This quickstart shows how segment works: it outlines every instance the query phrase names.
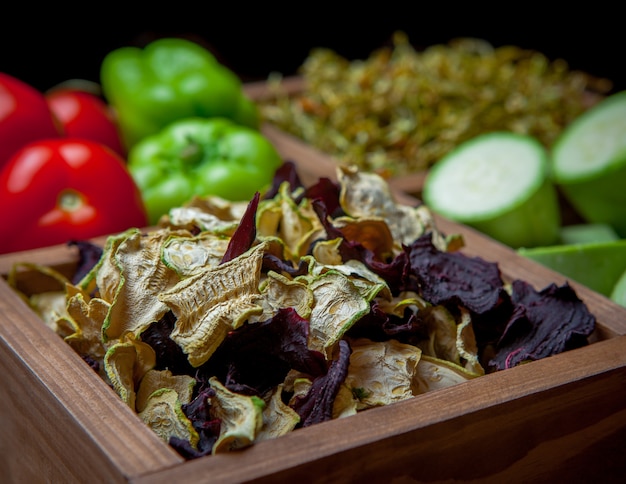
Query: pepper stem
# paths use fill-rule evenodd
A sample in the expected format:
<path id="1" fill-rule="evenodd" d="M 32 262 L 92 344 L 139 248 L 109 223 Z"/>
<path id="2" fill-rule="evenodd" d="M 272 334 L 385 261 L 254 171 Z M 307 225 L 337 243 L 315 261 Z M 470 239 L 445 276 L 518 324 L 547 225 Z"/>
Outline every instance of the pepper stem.
<path id="1" fill-rule="evenodd" d="M 204 155 L 203 150 L 200 144 L 193 140 L 189 139 L 186 145 L 182 149 L 179 154 L 181 161 L 186 165 L 194 165 L 201 161 Z"/>

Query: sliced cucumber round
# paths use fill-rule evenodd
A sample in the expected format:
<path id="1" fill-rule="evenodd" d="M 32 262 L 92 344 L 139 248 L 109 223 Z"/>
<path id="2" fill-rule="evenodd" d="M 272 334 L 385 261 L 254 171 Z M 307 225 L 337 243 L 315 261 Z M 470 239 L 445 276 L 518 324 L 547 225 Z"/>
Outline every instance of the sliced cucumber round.
<path id="1" fill-rule="evenodd" d="M 514 248 L 550 245 L 559 241 L 560 215 L 557 192 L 548 175 L 549 164 L 547 151 L 534 137 L 508 132 L 493 132 L 478 136 L 461 144 L 436 163 L 431 169 L 425 180 L 422 196 L 425 203 L 435 212 L 447 218 L 473 227 L 491 237 Z"/>
<path id="2" fill-rule="evenodd" d="M 626 90 L 608 97 L 580 116 L 564 129 L 553 145 L 552 154 L 551 177 L 563 194 L 580 215 L 590 223 L 609 223 L 622 238 L 626 236 Z"/>

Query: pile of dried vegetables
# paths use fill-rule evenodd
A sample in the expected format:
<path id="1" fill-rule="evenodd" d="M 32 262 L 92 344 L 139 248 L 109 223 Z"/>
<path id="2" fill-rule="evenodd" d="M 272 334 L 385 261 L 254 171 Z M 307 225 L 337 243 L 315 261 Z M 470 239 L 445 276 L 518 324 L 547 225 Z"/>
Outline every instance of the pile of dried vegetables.
<path id="1" fill-rule="evenodd" d="M 51 328 L 91 365 L 149 427 L 187 459 L 240 448 L 314 424 L 405 399 L 587 344 L 596 320 L 569 285 L 549 285 L 538 292 L 520 279 L 505 283 L 496 264 L 462 254 L 463 236 L 441 234 L 425 204 L 413 207 L 396 204 L 383 177 L 350 167 L 337 167 L 338 183 L 325 178 L 305 189 L 292 165 L 289 161 L 277 171 L 271 189 L 246 203 L 231 203 L 215 197 L 197 198 L 172 211 L 147 233 L 135 228 L 109 237 L 104 247 L 80 242 L 81 265 L 74 281 L 64 280 L 65 290 L 52 297 L 32 296 L 30 302 Z"/>
<path id="2" fill-rule="evenodd" d="M 260 102 L 262 118 L 346 163 L 385 175 L 398 175 L 425 170 L 461 142 L 486 132 L 506 130 L 534 136 L 548 148 L 565 126 L 591 106 L 598 94 L 603 95 L 612 90 L 612 83 L 569 68 L 564 60 L 550 60 L 542 53 L 513 46 L 496 47 L 481 39 L 464 38 L 418 50 L 410 44 L 405 34 L 398 32 L 394 35 L 393 46 L 379 49 L 363 60 L 349 60 L 326 48 L 313 49 L 299 69 L 305 83 L 303 91 L 291 96 L 281 87 L 279 75 L 268 80 L 273 97 Z"/>

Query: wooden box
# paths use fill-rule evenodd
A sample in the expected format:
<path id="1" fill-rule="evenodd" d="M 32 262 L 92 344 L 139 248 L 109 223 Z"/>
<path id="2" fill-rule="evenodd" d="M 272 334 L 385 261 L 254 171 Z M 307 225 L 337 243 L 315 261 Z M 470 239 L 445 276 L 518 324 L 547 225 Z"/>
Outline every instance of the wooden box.
<path id="1" fill-rule="evenodd" d="M 596 316 L 599 324 L 588 346 L 426 394 L 390 406 L 372 409 L 354 416 L 308 427 L 274 440 L 263 442 L 241 451 L 186 461 L 159 439 L 83 361 L 33 313 L 4 280 L 0 278 L 0 482 L 90 482 L 172 483 L 177 482 L 441 482 L 464 481 L 497 482 L 617 482 L 626 469 L 626 309 L 577 283 L 570 283 Z M 466 239 L 465 253 L 498 262 L 505 278 L 522 278 L 539 289 L 551 282 L 562 284 L 566 279 L 470 229 L 438 218 L 439 227 L 448 233 L 462 233 Z M 330 158 L 269 125 L 263 129 L 285 158 L 294 161 L 305 184 L 322 176 L 335 177 L 335 163 Z M 71 274 L 76 262 L 74 252 L 65 245 L 0 256 L 0 274 L 6 275 L 15 262 L 41 262 Z M 29 270 L 20 271 L 20 285 L 31 292 L 45 290 Z M 409 204 L 416 201 L 397 190 L 398 200 Z"/>

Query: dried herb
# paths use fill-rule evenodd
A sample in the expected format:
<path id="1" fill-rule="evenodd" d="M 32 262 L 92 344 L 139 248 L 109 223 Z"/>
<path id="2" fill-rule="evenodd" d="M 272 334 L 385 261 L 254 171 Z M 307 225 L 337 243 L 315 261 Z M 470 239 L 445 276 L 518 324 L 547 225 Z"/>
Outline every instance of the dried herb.
<path id="1" fill-rule="evenodd" d="M 349 60 L 327 48 L 314 49 L 299 68 L 305 83 L 304 91 L 291 96 L 281 87 L 279 75 L 268 80 L 273 96 L 259 103 L 263 119 L 343 161 L 385 175 L 396 175 L 425 170 L 461 142 L 484 132 L 505 130 L 532 135 L 548 147 L 567 124 L 592 105 L 598 96 L 607 94 L 612 88 L 612 82 L 570 68 L 563 59 L 552 60 L 542 53 L 514 46 L 495 47 L 485 40 L 470 38 L 455 39 L 447 44 L 433 45 L 420 51 L 413 47 L 404 33 L 395 32 L 393 46 L 377 49 L 366 59 Z"/>

